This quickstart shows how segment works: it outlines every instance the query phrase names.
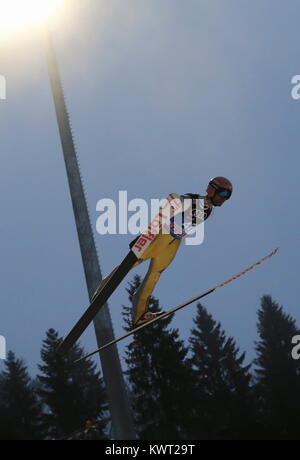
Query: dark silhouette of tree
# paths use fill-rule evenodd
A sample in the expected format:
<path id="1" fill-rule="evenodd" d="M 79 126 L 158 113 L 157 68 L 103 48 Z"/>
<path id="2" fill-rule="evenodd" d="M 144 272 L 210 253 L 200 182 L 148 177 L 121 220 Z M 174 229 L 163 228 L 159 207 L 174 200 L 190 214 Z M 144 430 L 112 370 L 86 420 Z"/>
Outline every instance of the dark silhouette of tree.
<path id="1" fill-rule="evenodd" d="M 194 319 L 195 327 L 191 332 L 190 342 L 192 355 L 190 361 L 193 371 L 195 406 L 192 438 L 197 439 L 247 439 L 253 431 L 254 417 L 253 398 L 250 386 L 251 376 L 249 372 L 251 366 L 244 366 L 245 353 L 241 354 L 235 343 L 234 339 L 226 336 L 220 325 L 213 318 L 202 305 L 197 304 L 197 317 Z"/>
<path id="2" fill-rule="evenodd" d="M 201 304 L 197 304 L 197 313 L 189 342 L 190 349 L 180 340 L 178 330 L 169 328 L 173 315 L 158 321 L 134 335 L 131 343 L 127 346 L 125 359 L 127 383 L 130 391 L 136 426 L 140 439 L 152 440 L 269 439 L 300 439 L 300 361 L 292 358 L 292 338 L 300 335 L 295 321 L 269 296 L 263 296 L 258 314 L 258 326 L 259 340 L 256 344 L 255 379 L 250 376 L 250 365 L 244 365 L 245 353 L 241 353 L 232 337 L 227 337 L 221 327 Z M 4 371 L 0 373 L 0 440 L 75 439 L 103 439 L 109 413 L 103 382 L 92 359 L 74 363 L 86 354 L 79 345 L 75 345 L 67 356 L 60 356 L 55 353 L 62 340 L 54 329 L 49 329 L 41 351 L 42 363 L 39 367 L 40 373 L 35 381 L 30 379 L 25 363 L 9 351 Z M 131 306 L 122 306 L 126 330 L 131 330 Z M 127 289 L 130 302 L 141 281 L 137 275 Z M 159 301 L 151 296 L 150 311 L 159 311 Z"/>
<path id="3" fill-rule="evenodd" d="M 5 440 L 35 440 L 42 439 L 42 433 L 40 421 L 41 413 L 41 407 L 34 389 L 33 383 L 27 371 L 27 367 L 22 360 L 16 359 L 14 353 L 10 351 L 5 362 L 5 369 L 1 375 L 0 384 L 0 439 Z"/>
<path id="4" fill-rule="evenodd" d="M 96 366 L 92 360 L 85 360 L 75 364 L 75 361 L 85 355 L 84 350 L 78 345 L 73 346 L 67 356 L 60 356 L 55 352 L 62 340 L 54 329 L 50 329 L 43 343 L 41 354 L 43 364 L 39 366 L 41 374 L 38 376 L 41 386 L 39 393 L 44 405 L 43 417 L 42 418 L 45 429 L 49 438 L 56 439 L 60 439 L 69 435 L 85 425 L 85 421 L 90 419 L 96 421 L 102 437 L 104 438 L 104 422 L 101 426 L 101 418 L 103 418 L 107 409 L 107 405 L 103 383 L 98 372 L 96 372 Z"/>
<path id="5" fill-rule="evenodd" d="M 134 340 L 127 346 L 126 359 L 127 369 L 126 373 L 131 391 L 132 401 L 135 416 L 136 428 L 141 439 L 152 440 L 186 439 L 186 427 L 191 405 L 191 392 L 189 392 L 190 379 L 189 370 L 185 360 L 188 351 L 179 337 L 178 330 L 167 330 L 172 318 L 168 317 L 157 322 L 134 335 Z M 126 325 L 125 330 L 132 329 L 131 318 L 131 307 L 123 307 L 123 314 Z M 140 277 L 136 276 L 127 290 L 129 294 L 129 299 L 132 303 L 132 296 L 140 284 Z M 155 312 L 159 310 L 159 302 L 151 296 L 149 310 Z"/>
<path id="6" fill-rule="evenodd" d="M 269 439 L 300 439 L 300 361 L 293 360 L 291 353 L 292 349 L 292 338 L 300 333 L 294 319 L 283 311 L 283 308 L 273 301 L 271 296 L 264 295 L 261 300 L 261 307 L 258 313 L 258 331 L 260 339 L 256 344 L 257 357 L 255 361 L 257 382 L 256 389 L 261 406 L 260 417 L 265 429 L 265 436 Z"/>

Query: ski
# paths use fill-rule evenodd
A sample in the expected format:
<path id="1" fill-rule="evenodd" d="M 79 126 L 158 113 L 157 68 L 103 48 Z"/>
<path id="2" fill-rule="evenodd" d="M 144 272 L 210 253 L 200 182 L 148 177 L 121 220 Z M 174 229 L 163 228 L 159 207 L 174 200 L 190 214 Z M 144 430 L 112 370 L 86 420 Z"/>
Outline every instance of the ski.
<path id="1" fill-rule="evenodd" d="M 95 351 L 90 353 L 75 362 L 77 363 L 83 360 L 87 359 L 111 346 L 132 335 L 138 332 L 152 324 L 168 316 L 201 299 L 219 289 L 227 285 L 253 269 L 257 266 L 261 264 L 275 255 L 279 251 L 278 247 L 269 254 L 260 260 L 226 281 L 221 283 L 216 286 L 177 306 L 163 313 L 162 314 L 146 323 L 136 327 L 118 338 L 104 345 Z"/>
<path id="2" fill-rule="evenodd" d="M 114 271 L 107 281 L 103 284 L 102 288 L 94 298 L 85 312 L 60 345 L 57 351 L 58 354 L 65 354 L 70 349 L 83 333 L 108 299 L 119 285 L 136 262 L 137 258 L 131 250 L 118 267 Z"/>
<path id="3" fill-rule="evenodd" d="M 141 258 L 145 251 L 166 223 L 170 220 L 170 216 L 182 212 L 182 204 L 180 198 L 174 194 L 170 194 L 156 216 L 146 229 L 131 243 L 129 252 L 120 265 L 116 267 L 113 271 L 105 280 L 101 281 L 94 295 L 94 297 L 90 305 L 82 316 L 62 342 L 58 348 L 57 353 L 64 354 L 69 350 L 80 337 L 98 313 L 103 306 L 132 268 L 137 261 Z"/>

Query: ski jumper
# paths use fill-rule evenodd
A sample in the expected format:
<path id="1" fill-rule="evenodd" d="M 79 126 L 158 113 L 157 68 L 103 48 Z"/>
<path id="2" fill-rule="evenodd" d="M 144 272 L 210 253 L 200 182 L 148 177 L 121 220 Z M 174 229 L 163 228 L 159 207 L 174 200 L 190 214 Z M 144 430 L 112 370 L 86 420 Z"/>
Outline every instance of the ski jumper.
<path id="1" fill-rule="evenodd" d="M 183 238 L 187 235 L 194 233 L 193 228 L 204 222 L 211 214 L 213 207 L 220 207 L 231 197 L 233 188 L 232 183 L 226 178 L 219 176 L 210 180 L 205 197 L 189 194 L 181 196 L 176 194 L 169 194 L 165 201 L 161 204 L 159 211 L 145 230 L 131 243 L 129 252 L 112 273 L 100 282 L 93 295 L 89 306 L 59 346 L 58 354 L 65 354 L 79 338 L 132 268 L 146 260 L 150 260 L 149 269 L 144 280 L 134 295 L 133 322 L 138 325 L 150 323 L 161 316 L 163 312 L 155 312 L 147 311 L 149 297 L 152 293 L 154 288 L 162 273 L 170 264 L 175 256 Z M 199 240 L 195 239 L 195 244 L 201 241 L 201 232 Z"/>
<path id="2" fill-rule="evenodd" d="M 133 324 L 136 324 L 139 320 L 147 311 L 150 297 L 162 273 L 171 263 L 175 257 L 178 250 L 186 234 L 185 229 L 187 225 L 191 224 L 195 226 L 200 224 L 210 216 L 213 208 L 205 204 L 201 212 L 202 219 L 197 218 L 197 200 L 204 199 L 202 196 L 194 194 L 188 194 L 180 196 L 181 200 L 189 199 L 191 203 L 190 212 L 185 214 L 185 219 L 182 217 L 180 224 L 182 228 L 182 232 L 178 231 L 175 234 L 172 230 L 172 224 L 175 225 L 171 218 L 171 224 L 169 229 L 169 233 L 162 233 L 158 234 L 142 256 L 140 260 L 133 266 L 138 266 L 143 262 L 150 259 L 150 264 L 146 275 L 133 297 L 133 307 L 132 316 Z"/>
<path id="3" fill-rule="evenodd" d="M 145 277 L 133 297 L 133 302 L 132 319 L 134 326 L 147 311 L 150 297 L 162 273 L 172 262 L 184 238 L 187 234 L 187 229 L 201 224 L 212 214 L 212 206 L 209 206 L 204 200 L 205 196 L 190 194 L 180 195 L 172 194 L 172 196 L 180 198 L 182 202 L 187 199 L 189 206 L 187 212 L 180 214 L 176 219 L 170 218 L 170 224 L 166 233 L 158 233 L 140 258 L 133 266 L 134 268 L 147 260 L 150 260 L 149 268 Z M 117 266 L 108 276 L 104 278 L 96 292 L 100 291 L 104 283 L 108 282 L 119 266 Z M 130 243 L 130 249 L 140 237 L 139 236 Z"/>

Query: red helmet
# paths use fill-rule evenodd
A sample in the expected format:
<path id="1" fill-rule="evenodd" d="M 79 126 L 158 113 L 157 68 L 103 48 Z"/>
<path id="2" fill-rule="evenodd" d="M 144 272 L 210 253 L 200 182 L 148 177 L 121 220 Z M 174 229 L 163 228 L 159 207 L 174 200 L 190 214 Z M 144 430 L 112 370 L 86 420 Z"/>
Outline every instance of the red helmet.
<path id="1" fill-rule="evenodd" d="M 224 177 L 219 176 L 210 180 L 209 184 L 207 188 L 207 196 L 212 199 L 217 195 L 227 200 L 231 197 L 233 189 L 233 185 L 232 184 L 228 179 Z"/>

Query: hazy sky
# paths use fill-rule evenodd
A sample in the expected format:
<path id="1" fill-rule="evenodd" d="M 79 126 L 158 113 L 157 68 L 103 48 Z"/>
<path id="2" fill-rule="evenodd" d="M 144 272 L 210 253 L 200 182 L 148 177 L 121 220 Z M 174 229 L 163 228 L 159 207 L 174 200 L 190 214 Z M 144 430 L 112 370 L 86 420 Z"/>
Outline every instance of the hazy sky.
<path id="1" fill-rule="evenodd" d="M 247 361 L 253 358 L 253 342 L 257 339 L 256 314 L 262 294 L 270 294 L 300 323 L 300 311 L 297 303 L 299 266 L 299 136 L 300 102 L 291 98 L 291 77 L 300 73 L 299 34 L 300 3 L 296 0 L 251 0 L 69 0 L 51 25 L 73 128 L 93 226 L 97 221 L 96 202 L 102 198 L 117 198 L 119 190 L 127 190 L 129 198 L 161 198 L 171 193 L 203 193 L 210 178 L 216 175 L 228 176 L 235 185 L 233 197 L 206 223 L 204 244 L 200 246 L 182 246 L 176 259 L 163 275 L 155 293 L 164 308 L 169 308 L 223 281 L 280 245 L 281 251 L 274 259 L 227 287 L 205 299 L 204 305 L 247 353 Z M 24 358 L 34 373 L 45 331 L 52 327 L 65 334 L 89 304 L 45 61 L 42 31 L 38 28 L 0 36 L 0 73 L 7 79 L 7 101 L 0 101 L 0 121 L 1 157 L 0 180 L 1 224 L 0 334 L 6 337 L 8 347 Z M 132 236 L 100 236 L 94 232 L 103 274 L 107 274 L 125 255 Z M 143 265 L 128 276 L 109 302 L 116 335 L 122 333 L 121 305 L 127 302 L 125 286 L 135 273 L 144 274 L 148 266 Z M 178 313 L 173 323 L 187 340 L 195 312 L 194 305 Z M 89 351 L 95 347 L 94 332 L 91 326 L 81 341 Z M 121 355 L 127 342 L 119 347 Z"/>

